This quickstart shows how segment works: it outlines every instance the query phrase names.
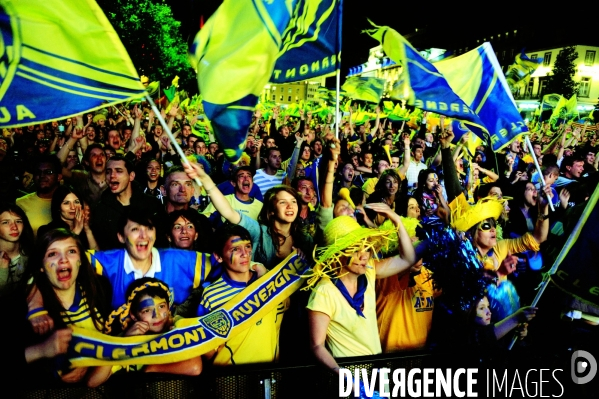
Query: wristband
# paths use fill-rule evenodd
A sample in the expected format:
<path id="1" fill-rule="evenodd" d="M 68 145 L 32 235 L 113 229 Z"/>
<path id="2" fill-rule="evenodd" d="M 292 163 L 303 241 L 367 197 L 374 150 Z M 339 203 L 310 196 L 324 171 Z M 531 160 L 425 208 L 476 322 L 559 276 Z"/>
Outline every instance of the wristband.
<path id="1" fill-rule="evenodd" d="M 40 308 L 36 308 L 32 310 L 27 313 L 27 318 L 28 320 L 32 320 L 34 318 L 48 314 L 48 311 L 41 307 Z"/>

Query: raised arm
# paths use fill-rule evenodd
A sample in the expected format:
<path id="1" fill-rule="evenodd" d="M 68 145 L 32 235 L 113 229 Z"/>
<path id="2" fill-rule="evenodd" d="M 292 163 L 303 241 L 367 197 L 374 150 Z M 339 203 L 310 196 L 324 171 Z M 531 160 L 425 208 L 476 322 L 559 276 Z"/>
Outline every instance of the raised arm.
<path id="1" fill-rule="evenodd" d="M 543 243 L 547 239 L 549 231 L 549 218 L 543 215 L 548 215 L 549 211 L 548 203 L 552 197 L 551 186 L 545 186 L 543 189 L 544 195 L 540 199 L 538 216 L 533 233 L 534 238 L 539 244 Z"/>
<path id="2" fill-rule="evenodd" d="M 142 114 L 142 110 L 136 104 L 133 109 L 134 122 L 131 136 L 129 141 L 128 150 L 133 152 L 136 146 L 136 140 L 140 135 L 140 131 Z"/>
<path id="3" fill-rule="evenodd" d="M 371 129 L 370 134 L 375 135 L 377 134 L 380 124 L 380 108 L 378 105 L 376 108 L 376 115 L 375 126 Z M 366 133 L 367 132 L 364 132 L 362 140 L 364 141 L 362 142 L 367 142 Z"/>
<path id="4" fill-rule="evenodd" d="M 241 217 L 238 212 L 233 209 L 222 193 L 217 187 L 208 174 L 205 173 L 202 165 L 194 162 L 183 163 L 183 166 L 186 172 L 191 179 L 199 178 L 214 207 L 221 215 L 223 217 L 233 224 L 237 224 L 241 221 Z"/>
<path id="5" fill-rule="evenodd" d="M 62 166 L 62 175 L 67 178 L 70 178 L 72 175 L 71 171 L 64 166 L 66 164 L 67 158 L 69 151 L 75 148 L 79 140 L 82 139 L 84 134 L 82 129 L 76 126 L 72 131 L 71 135 L 56 155 L 60 161 Z"/>
<path id="6" fill-rule="evenodd" d="M 288 177 L 290 181 L 294 178 L 296 171 L 297 166 L 299 159 L 299 154 L 301 146 L 304 140 L 304 136 L 300 133 L 298 131 L 295 135 L 296 139 L 296 143 L 292 154 L 288 161 L 287 166 L 285 169 Z"/>
<path id="7" fill-rule="evenodd" d="M 405 176 L 409 167 L 411 159 L 410 146 L 411 143 L 410 138 L 408 134 L 404 134 L 403 136 L 404 150 L 404 156 L 403 163 L 400 167 L 399 169 L 400 175 L 401 175 Z"/>
<path id="8" fill-rule="evenodd" d="M 340 145 L 339 141 L 335 138 L 335 148 L 330 148 L 331 154 L 331 158 L 328 163 L 327 167 L 327 171 L 324 182 L 324 185 L 321 192 L 321 206 L 325 208 L 331 208 L 333 205 L 333 189 L 335 174 L 335 166 L 337 162 L 339 156 L 340 150 Z"/>
<path id="9" fill-rule="evenodd" d="M 524 323 L 530 320 L 535 317 L 537 308 L 533 307 L 524 307 L 517 310 L 517 311 L 494 325 L 494 330 L 496 338 L 499 340 L 520 324 L 518 323 Z"/>
<path id="10" fill-rule="evenodd" d="M 384 278 L 394 275 L 406 270 L 417 262 L 417 258 L 411 240 L 406 230 L 401 221 L 400 216 L 391 209 L 387 204 L 381 203 L 371 203 L 364 206 L 385 216 L 394 223 L 397 229 L 399 255 L 377 261 L 375 261 L 376 275 L 377 279 Z"/>

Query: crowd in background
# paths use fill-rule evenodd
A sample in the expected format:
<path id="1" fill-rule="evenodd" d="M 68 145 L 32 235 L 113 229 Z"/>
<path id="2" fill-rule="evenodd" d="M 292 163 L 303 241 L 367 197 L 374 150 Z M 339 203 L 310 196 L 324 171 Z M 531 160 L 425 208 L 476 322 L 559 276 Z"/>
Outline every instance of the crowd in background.
<path id="1" fill-rule="evenodd" d="M 373 120 L 358 124 L 352 122 L 353 109 L 339 120 L 337 132 L 332 114 L 324 118 L 301 109 L 297 117 L 285 115 L 281 107 L 256 112 L 248 132 L 244 154 L 237 163 L 228 162 L 209 128 L 196 129 L 200 117 L 173 104 L 162 114 L 191 165 L 184 165 L 153 112 L 144 104 L 118 106 L 56 122 L 4 130 L 0 142 L 0 294 L 14 301 L 2 333 L 13 340 L 9 354 L 16 373 L 30 373 L 29 367 L 39 367 L 50 378 L 99 385 L 114 373 L 136 370 L 196 375 L 206 366 L 314 359 L 337 372 L 336 358 L 455 346 L 476 349 L 477 356 L 490 356 L 504 348 L 514 329 L 523 338 L 537 308 L 527 307 L 542 274 L 544 244 L 554 236 L 564 235 L 596 187 L 599 145 L 596 132 L 566 124 L 530 126 L 532 146 L 542 172 L 538 173 L 527 147 L 517 138 L 498 154 L 484 143 L 472 147 L 470 133 L 457 140 L 444 118 L 425 113 L 415 121 L 390 121 L 376 107 Z M 200 358 L 164 365 L 70 369 L 68 363 L 53 361 L 67 350 L 71 325 L 124 336 L 165 332 L 179 319 L 209 314 L 295 251 L 313 265 L 320 280 L 309 283 L 310 290 L 298 291 L 246 332 Z M 428 226 L 451 226 L 469 239 L 484 270 L 485 291 L 470 304 L 451 333 L 438 307 L 446 291 L 435 286 L 434 266 L 425 264 Z M 572 300 L 566 304 L 565 312 L 580 311 L 597 318 L 599 310 Z"/>

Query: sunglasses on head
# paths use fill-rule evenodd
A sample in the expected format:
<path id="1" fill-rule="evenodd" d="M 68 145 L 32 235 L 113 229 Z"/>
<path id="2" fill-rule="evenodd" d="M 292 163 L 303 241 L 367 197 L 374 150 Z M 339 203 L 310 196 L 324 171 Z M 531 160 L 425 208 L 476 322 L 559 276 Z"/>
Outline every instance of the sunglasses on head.
<path id="1" fill-rule="evenodd" d="M 481 231 L 488 231 L 496 227 L 495 221 L 493 220 L 489 221 L 485 221 L 481 222 L 478 229 Z"/>

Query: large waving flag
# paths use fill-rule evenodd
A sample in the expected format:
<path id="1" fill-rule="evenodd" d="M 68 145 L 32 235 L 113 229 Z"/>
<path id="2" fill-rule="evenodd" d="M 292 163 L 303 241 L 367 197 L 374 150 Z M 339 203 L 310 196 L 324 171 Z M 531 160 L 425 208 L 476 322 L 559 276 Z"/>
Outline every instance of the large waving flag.
<path id="1" fill-rule="evenodd" d="M 478 115 L 490 137 L 493 150 L 498 151 L 520 134 L 529 131 L 518 110 L 503 73 L 490 43 L 485 43 L 473 50 L 452 59 L 440 61 L 435 65 L 447 80 L 449 84 L 457 95 Z M 471 130 L 482 138 L 482 132 L 477 132 L 477 127 L 473 126 Z"/>
<path id="2" fill-rule="evenodd" d="M 300 45 L 312 45 L 316 38 L 324 38 L 325 19 L 337 15 L 340 2 L 308 0 L 267 1 L 252 0 L 225 0 L 215 13 L 206 23 L 197 35 L 190 52 L 190 62 L 197 70 L 199 88 L 203 98 L 205 112 L 212 124 L 216 138 L 224 149 L 226 158 L 233 163 L 239 159 L 245 146 L 245 139 L 259 95 L 272 76 L 277 59 L 285 54 L 300 51 Z M 295 62 L 300 77 L 294 80 L 304 79 L 309 75 L 302 72 L 307 68 L 315 69 L 296 57 Z M 326 10 L 320 7 L 321 3 L 330 5 Z M 321 59 L 320 68 L 325 63 Z"/>
<path id="3" fill-rule="evenodd" d="M 384 51 L 390 59 L 404 67 L 399 80 L 392 89 L 397 99 L 405 99 L 409 104 L 421 109 L 441 114 L 465 121 L 484 130 L 483 122 L 464 101 L 454 92 L 445 78 L 434 65 L 421 56 L 419 52 L 410 45 L 408 41 L 396 31 L 388 27 L 380 27 L 366 32 L 381 43 Z"/>
<path id="4" fill-rule="evenodd" d="M 506 80 L 512 92 L 515 93 L 521 89 L 526 88 L 531 77 L 542 61 L 542 59 L 530 59 L 523 51 L 515 57 L 515 63 L 508 67 L 508 71 L 506 74 Z"/>
<path id="5" fill-rule="evenodd" d="M 342 0 L 301 0 L 297 2 L 291 20 L 283 35 L 283 43 L 278 55 L 271 80 L 274 83 L 292 82 L 322 76 L 332 75 L 339 69 L 341 49 Z"/>
<path id="6" fill-rule="evenodd" d="M 199 89 L 203 99 L 205 113 L 210 120 L 216 137 L 224 151 L 226 159 L 234 162 L 240 158 L 245 146 L 245 140 L 252 116 L 260 94 L 272 75 L 277 56 L 283 42 L 283 35 L 288 25 L 297 1 L 283 2 L 269 2 L 246 0 L 225 0 L 199 31 L 190 50 L 190 63 L 197 71 Z"/>
<path id="7" fill-rule="evenodd" d="M 351 77 L 346 80 L 341 89 L 345 91 L 346 96 L 352 99 L 361 100 L 375 103 L 379 103 L 382 97 L 386 80 L 384 79 L 372 77 Z"/>
<path id="8" fill-rule="evenodd" d="M 20 0 L 16 1 L 0 0 L 0 127 L 13 127 L 45 122 L 78 114 L 143 96 L 145 90 L 127 53 L 111 25 L 94 0 Z"/>
<path id="9" fill-rule="evenodd" d="M 489 134 L 493 150 L 497 151 L 506 145 L 518 135 L 526 131 L 526 126 L 519 113 L 506 81 L 490 44 L 486 43 L 479 47 L 463 55 L 432 64 L 425 59 L 396 31 L 387 27 L 378 27 L 368 32 L 371 36 L 380 41 L 386 54 L 397 63 L 401 63 L 404 67 L 400 81 L 408 103 L 422 109 L 449 116 L 463 121 L 469 129 L 483 139 L 487 140 L 486 133 Z"/>

